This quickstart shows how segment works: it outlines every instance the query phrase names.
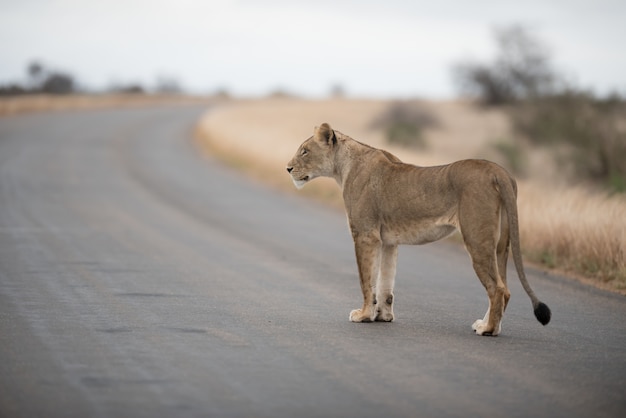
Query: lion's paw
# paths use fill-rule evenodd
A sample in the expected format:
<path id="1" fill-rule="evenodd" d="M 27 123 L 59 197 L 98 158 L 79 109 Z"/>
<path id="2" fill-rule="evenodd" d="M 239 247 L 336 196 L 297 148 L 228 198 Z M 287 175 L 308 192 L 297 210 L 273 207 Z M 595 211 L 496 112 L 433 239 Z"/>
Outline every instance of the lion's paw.
<path id="1" fill-rule="evenodd" d="M 394 320 L 394 316 L 393 311 L 388 311 L 382 312 L 384 311 L 378 311 L 375 321 L 380 322 L 391 322 Z"/>
<path id="2" fill-rule="evenodd" d="M 475 331 L 477 335 L 486 336 L 496 336 L 500 333 L 501 327 L 499 323 L 496 329 L 488 330 L 487 324 L 488 325 L 487 321 L 482 319 L 478 319 L 473 323 L 472 327 L 474 331 Z"/>
<path id="3" fill-rule="evenodd" d="M 485 322 L 481 319 L 478 319 L 473 323 L 472 328 L 475 331 L 477 331 L 478 328 L 483 326 Z"/>
<path id="4" fill-rule="evenodd" d="M 356 309 L 351 311 L 349 318 L 351 322 L 358 322 L 356 323 L 365 322 L 373 322 L 374 318 L 374 316 L 369 314 L 364 314 L 362 309 Z"/>

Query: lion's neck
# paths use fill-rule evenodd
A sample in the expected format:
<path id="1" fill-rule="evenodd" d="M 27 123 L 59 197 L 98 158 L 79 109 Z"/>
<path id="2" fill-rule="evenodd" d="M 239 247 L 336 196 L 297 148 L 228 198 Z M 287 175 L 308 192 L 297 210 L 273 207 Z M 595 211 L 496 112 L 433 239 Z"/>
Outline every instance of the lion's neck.
<path id="1" fill-rule="evenodd" d="M 351 164 L 349 160 L 345 158 L 347 153 L 343 148 L 341 145 L 335 154 L 335 160 L 334 164 L 333 177 L 343 191 L 345 179 L 347 179 L 349 173 L 351 169 Z"/>
<path id="2" fill-rule="evenodd" d="M 375 151 L 375 149 L 352 139 L 344 135 L 341 135 L 337 150 L 335 154 L 333 177 L 342 189 L 343 190 L 352 173 L 358 170 L 358 167 L 361 160 L 360 156 L 368 152 Z"/>

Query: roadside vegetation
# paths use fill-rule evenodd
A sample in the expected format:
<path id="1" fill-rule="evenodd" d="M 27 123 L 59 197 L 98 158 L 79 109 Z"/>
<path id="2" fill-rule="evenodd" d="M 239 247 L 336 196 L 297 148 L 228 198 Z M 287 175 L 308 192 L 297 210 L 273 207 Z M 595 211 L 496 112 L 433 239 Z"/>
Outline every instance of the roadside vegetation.
<path id="1" fill-rule="evenodd" d="M 495 30 L 498 52 L 493 62 L 482 63 L 466 62 L 458 64 L 454 70 L 456 80 L 462 93 L 472 98 L 481 106 L 501 108 L 509 117 L 513 128 L 512 144 L 518 154 L 532 146 L 548 150 L 568 183 L 585 183 L 597 189 L 603 189 L 610 193 L 626 192 L 626 99 L 616 92 L 601 96 L 567 81 L 552 68 L 547 48 L 522 27 L 515 26 Z"/>
<path id="2" fill-rule="evenodd" d="M 114 83 L 103 91 L 91 91 L 86 88 L 69 72 L 49 68 L 37 61 L 32 61 L 26 68 L 24 80 L 0 84 L 0 116 L 28 112 L 39 111 L 105 108 L 125 106 L 141 106 L 157 104 L 208 103 L 210 99 L 221 99 L 226 97 L 223 93 L 209 97 L 185 95 L 178 82 L 173 77 L 161 77 L 156 80 L 156 84 L 149 89 L 138 83 Z"/>
<path id="3" fill-rule="evenodd" d="M 554 189 L 534 183 L 522 183 L 519 194 L 520 232 L 523 248 L 527 259 L 551 269 L 558 269 L 593 281 L 600 286 L 626 294 L 626 196 L 619 194 L 610 195 L 605 192 L 585 187 L 570 187 Z"/>
<path id="4" fill-rule="evenodd" d="M 534 186 L 523 189 L 520 200 L 522 238 L 527 257 L 548 267 L 560 269 L 594 279 L 620 290 L 626 290 L 626 168 L 626 99 L 617 93 L 599 96 L 568 81 L 552 68 L 547 47 L 522 27 L 514 26 L 495 31 L 498 53 L 491 63 L 464 63 L 456 66 L 455 75 L 463 92 L 468 94 L 483 106 L 500 108 L 509 116 L 513 130 L 510 146 L 500 150 L 508 155 L 509 169 L 532 178 Z M 524 154 L 538 148 L 546 151 L 551 164 L 556 167 L 554 178 L 545 178 L 529 173 L 523 162 L 528 160 Z"/>
<path id="5" fill-rule="evenodd" d="M 95 93 L 80 82 L 71 72 L 55 69 L 45 65 L 41 61 L 33 60 L 26 67 L 24 80 L 21 80 L 0 84 L 0 97 L 11 97 L 33 95 L 66 95 Z M 154 86 L 149 88 L 138 82 L 112 82 L 110 86 L 99 93 L 116 94 L 179 94 L 183 93 L 183 89 L 176 78 L 168 76 L 159 76 L 156 80 Z"/>
<path id="6" fill-rule="evenodd" d="M 417 102 L 413 101 L 398 101 L 391 104 L 378 116 L 371 122 L 371 128 L 383 131 L 387 141 L 391 144 L 414 148 L 423 150 L 427 148 L 427 142 L 424 134 L 425 130 L 437 126 L 437 121 L 436 117 Z"/>

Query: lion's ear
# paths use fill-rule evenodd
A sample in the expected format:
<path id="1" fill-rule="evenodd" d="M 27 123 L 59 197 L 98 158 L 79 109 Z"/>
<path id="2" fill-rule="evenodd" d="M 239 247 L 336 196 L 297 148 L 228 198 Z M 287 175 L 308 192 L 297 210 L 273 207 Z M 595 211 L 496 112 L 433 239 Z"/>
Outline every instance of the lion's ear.
<path id="1" fill-rule="evenodd" d="M 315 128 L 314 133 L 314 138 L 318 141 L 323 143 L 327 145 L 334 145 L 337 141 L 335 133 L 332 129 L 328 123 L 324 123 L 320 126 Z"/>

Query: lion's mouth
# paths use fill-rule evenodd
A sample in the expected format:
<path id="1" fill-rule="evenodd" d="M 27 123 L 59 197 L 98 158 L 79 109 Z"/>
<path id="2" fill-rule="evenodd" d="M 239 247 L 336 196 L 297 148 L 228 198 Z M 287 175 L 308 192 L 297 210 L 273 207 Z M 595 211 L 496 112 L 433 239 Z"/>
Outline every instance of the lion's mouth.
<path id="1" fill-rule="evenodd" d="M 293 182 L 297 189 L 301 189 L 310 179 L 310 176 L 308 175 L 305 176 L 299 179 L 297 179 L 294 177 L 292 177 Z"/>

